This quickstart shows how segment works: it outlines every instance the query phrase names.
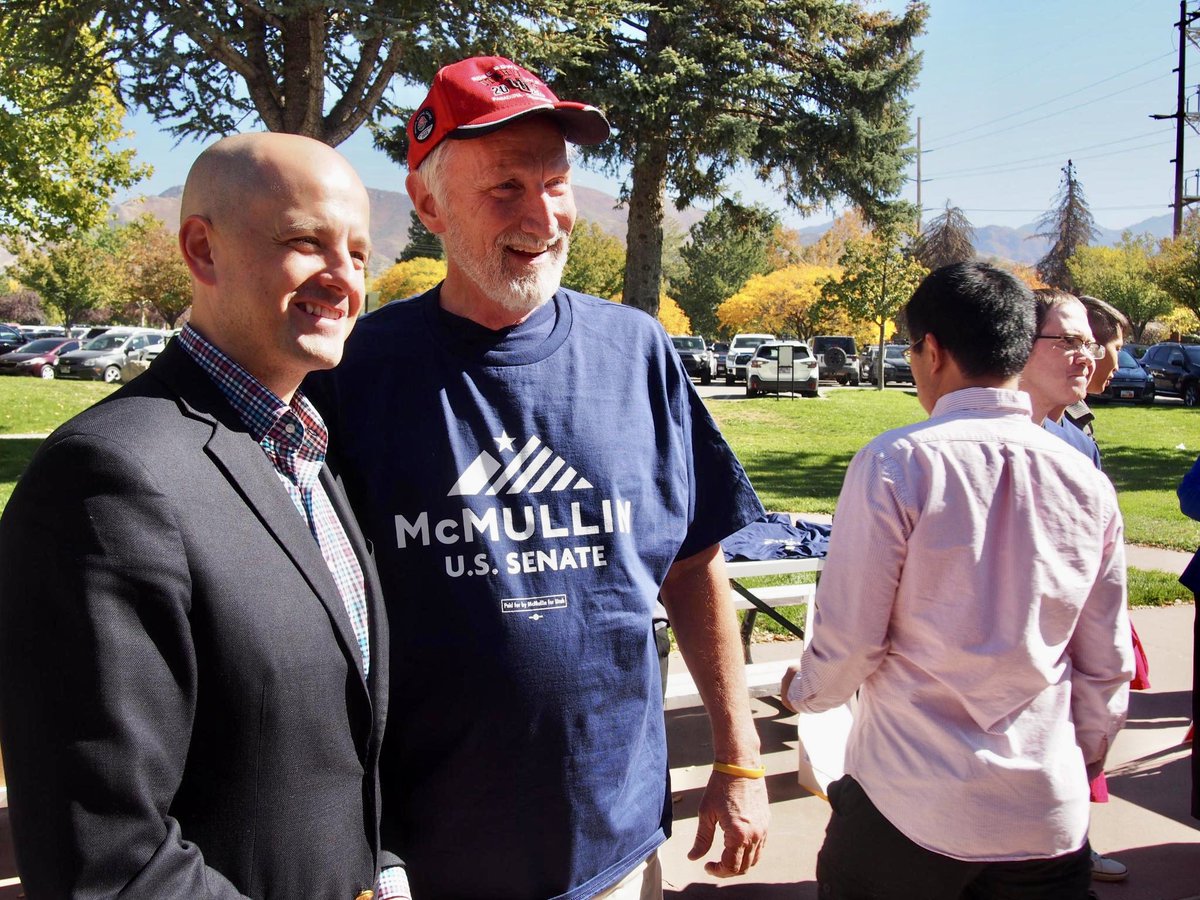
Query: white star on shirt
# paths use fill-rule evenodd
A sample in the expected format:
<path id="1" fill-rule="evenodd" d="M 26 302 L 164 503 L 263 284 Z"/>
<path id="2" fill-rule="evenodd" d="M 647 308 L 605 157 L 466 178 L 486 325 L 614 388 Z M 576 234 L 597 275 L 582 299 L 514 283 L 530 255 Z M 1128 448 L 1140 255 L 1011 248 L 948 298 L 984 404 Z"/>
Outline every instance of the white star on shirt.
<path id="1" fill-rule="evenodd" d="M 499 450 L 513 451 L 514 439 L 508 436 L 505 431 L 495 439 Z"/>

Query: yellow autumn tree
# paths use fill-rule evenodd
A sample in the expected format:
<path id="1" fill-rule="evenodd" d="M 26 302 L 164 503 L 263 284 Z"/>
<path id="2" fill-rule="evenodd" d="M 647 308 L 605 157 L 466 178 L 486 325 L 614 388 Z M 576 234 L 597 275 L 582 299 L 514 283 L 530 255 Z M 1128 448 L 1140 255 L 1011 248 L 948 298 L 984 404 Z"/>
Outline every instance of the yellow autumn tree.
<path id="1" fill-rule="evenodd" d="M 860 238 L 869 231 L 864 215 L 856 208 L 852 208 L 835 218 L 830 227 L 816 242 L 803 248 L 802 253 L 802 260 L 810 264 L 831 266 L 836 265 L 843 253 L 848 241 Z"/>
<path id="2" fill-rule="evenodd" d="M 1159 319 L 1164 327 L 1164 334 L 1168 336 L 1173 335 L 1188 335 L 1200 332 L 1200 322 L 1193 311 L 1183 306 L 1176 306 L 1171 312 Z"/>
<path id="3" fill-rule="evenodd" d="M 426 257 L 418 257 L 395 264 L 374 280 L 370 290 L 381 292 L 380 303 L 385 304 L 393 300 L 407 298 L 423 292 L 433 287 L 446 277 L 447 269 L 445 261 Z"/>
<path id="4" fill-rule="evenodd" d="M 840 277 L 840 270 L 832 266 L 797 264 L 762 275 L 752 276 L 740 291 L 718 306 L 717 315 L 722 326 L 727 332 L 756 331 L 795 335 L 805 340 L 823 330 L 823 322 L 830 317 L 823 307 L 821 289 L 824 282 Z"/>
<path id="5" fill-rule="evenodd" d="M 692 327 L 689 317 L 685 314 L 676 301 L 664 293 L 660 293 L 659 308 L 657 318 L 669 335 L 690 335 Z"/>
<path id="6" fill-rule="evenodd" d="M 1048 287 L 1035 268 L 1029 265 L 1009 260 L 994 259 L 989 261 L 1013 275 L 1023 282 L 1030 290 L 1035 290 Z"/>

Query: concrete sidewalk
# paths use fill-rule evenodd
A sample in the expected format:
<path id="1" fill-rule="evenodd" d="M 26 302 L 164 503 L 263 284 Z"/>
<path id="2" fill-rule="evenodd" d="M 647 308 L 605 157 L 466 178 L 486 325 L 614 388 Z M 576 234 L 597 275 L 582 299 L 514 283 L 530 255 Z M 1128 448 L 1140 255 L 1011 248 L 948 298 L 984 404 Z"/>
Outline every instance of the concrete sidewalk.
<path id="1" fill-rule="evenodd" d="M 1152 690 L 1132 693 L 1129 721 L 1109 754 L 1110 803 L 1094 805 L 1091 839 L 1097 849 L 1129 865 L 1130 878 L 1122 884 L 1093 884 L 1100 900 L 1200 900 L 1200 822 L 1189 816 L 1190 782 L 1189 747 L 1181 744 L 1190 717 L 1193 605 L 1164 608 L 1138 608 L 1131 613 L 1150 660 Z M 685 858 L 695 836 L 696 810 L 712 758 L 707 718 L 702 710 L 681 710 L 667 715 L 676 826 L 662 853 L 667 898 L 725 898 L 731 900 L 816 900 L 815 863 L 829 813 L 827 804 L 797 785 L 796 717 L 770 698 L 752 701 L 768 774 L 772 816 L 769 841 L 759 865 L 741 879 L 719 880 L 704 874 L 702 863 Z M 754 645 L 755 660 L 761 661 L 798 656 L 799 643 L 775 642 Z M 683 666 L 678 654 L 672 654 L 672 666 Z"/>

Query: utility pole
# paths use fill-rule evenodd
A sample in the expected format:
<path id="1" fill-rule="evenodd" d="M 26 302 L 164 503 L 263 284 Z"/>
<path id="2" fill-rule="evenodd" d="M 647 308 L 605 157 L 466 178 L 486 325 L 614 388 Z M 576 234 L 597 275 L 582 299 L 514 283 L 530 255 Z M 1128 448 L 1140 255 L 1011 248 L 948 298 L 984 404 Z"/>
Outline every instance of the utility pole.
<path id="1" fill-rule="evenodd" d="M 1155 114 L 1150 117 L 1157 120 L 1176 119 L 1176 142 L 1175 157 L 1172 161 L 1175 165 L 1173 216 L 1173 235 L 1177 237 L 1182 229 L 1183 208 L 1188 204 L 1200 201 L 1200 196 L 1184 196 L 1184 145 L 1185 125 L 1194 125 L 1197 115 L 1188 113 L 1186 106 L 1186 80 L 1185 71 L 1187 42 L 1195 39 L 1196 31 L 1191 26 L 1200 16 L 1200 12 L 1188 12 L 1186 0 L 1180 0 L 1180 18 L 1176 25 L 1179 30 L 1178 45 L 1177 86 L 1177 110 L 1171 114 Z"/>
<path id="2" fill-rule="evenodd" d="M 921 117 L 917 117 L 916 140 L 916 192 L 917 214 L 917 231 L 920 232 L 922 228 L 922 218 L 923 214 L 922 199 L 922 162 L 921 139 Z"/>

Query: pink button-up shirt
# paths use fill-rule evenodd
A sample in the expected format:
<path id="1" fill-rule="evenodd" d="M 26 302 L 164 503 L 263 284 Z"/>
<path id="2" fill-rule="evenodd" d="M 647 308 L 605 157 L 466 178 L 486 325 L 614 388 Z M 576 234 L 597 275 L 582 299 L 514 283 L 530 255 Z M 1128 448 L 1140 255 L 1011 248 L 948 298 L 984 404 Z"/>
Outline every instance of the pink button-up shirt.
<path id="1" fill-rule="evenodd" d="M 857 780 L 883 815 L 906 836 L 927 849 L 963 860 L 1012 860 L 1057 856 L 1080 848 L 1088 827 L 1088 780 L 1084 766 L 1098 766 L 1124 719 L 1134 662 L 1126 606 L 1122 522 L 1112 484 L 1072 447 L 1032 423 L 1027 394 L 974 387 L 943 396 L 927 421 L 883 434 L 858 453 L 849 467 L 837 509 L 828 558 L 817 592 L 813 636 L 787 696 L 797 709 L 816 712 L 839 705 L 861 687 L 860 702 L 846 752 L 846 771 Z"/>

